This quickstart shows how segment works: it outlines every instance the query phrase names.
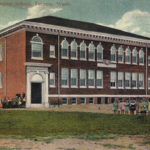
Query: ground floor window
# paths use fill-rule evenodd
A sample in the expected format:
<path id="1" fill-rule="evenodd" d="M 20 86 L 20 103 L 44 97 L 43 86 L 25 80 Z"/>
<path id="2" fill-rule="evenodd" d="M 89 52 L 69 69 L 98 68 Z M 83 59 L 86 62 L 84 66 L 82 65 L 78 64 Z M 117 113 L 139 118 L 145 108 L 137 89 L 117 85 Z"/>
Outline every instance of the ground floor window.
<path id="1" fill-rule="evenodd" d="M 123 99 L 121 98 L 119 98 L 119 102 L 122 102 Z"/>
<path id="2" fill-rule="evenodd" d="M 76 104 L 77 100 L 76 98 L 71 98 L 71 102 L 72 104 Z"/>
<path id="3" fill-rule="evenodd" d="M 89 98 L 89 103 L 93 103 L 94 102 L 94 98 Z"/>
<path id="4" fill-rule="evenodd" d="M 105 104 L 108 104 L 109 102 L 109 98 L 107 97 L 105 97 Z"/>
<path id="5" fill-rule="evenodd" d="M 114 103 L 115 99 L 115 97 L 112 97 L 111 100 L 112 103 Z"/>
<path id="6" fill-rule="evenodd" d="M 62 98 L 62 104 L 67 104 L 68 103 L 68 99 L 66 98 Z"/>
<path id="7" fill-rule="evenodd" d="M 86 98 L 82 98 L 84 97 L 80 98 L 80 103 L 82 103 L 80 104 L 85 103 Z"/>
<path id="8" fill-rule="evenodd" d="M 100 97 L 99 96 L 97 100 L 98 102 L 96 103 L 101 104 L 102 102 L 102 98 Z"/>

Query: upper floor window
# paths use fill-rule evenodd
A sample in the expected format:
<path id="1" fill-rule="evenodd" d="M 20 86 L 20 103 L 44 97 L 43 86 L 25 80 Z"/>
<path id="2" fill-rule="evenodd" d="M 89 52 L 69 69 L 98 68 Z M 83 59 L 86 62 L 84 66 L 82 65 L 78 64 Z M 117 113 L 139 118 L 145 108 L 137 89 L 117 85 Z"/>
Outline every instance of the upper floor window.
<path id="1" fill-rule="evenodd" d="M 89 45 L 89 53 L 88 51 L 89 57 L 88 55 L 89 59 L 90 60 L 95 60 L 95 47 L 92 41 Z"/>
<path id="2" fill-rule="evenodd" d="M 139 63 L 140 65 L 144 65 L 144 53 L 142 49 L 139 51 Z"/>
<path id="3" fill-rule="evenodd" d="M 132 88 L 135 89 L 137 88 L 137 73 L 132 73 Z"/>
<path id="4" fill-rule="evenodd" d="M 95 71 L 93 70 L 88 70 L 88 87 L 94 87 L 95 85 Z"/>
<path id="5" fill-rule="evenodd" d="M 78 70 L 76 69 L 71 69 L 71 87 L 77 87 L 78 79 Z"/>
<path id="6" fill-rule="evenodd" d="M 62 68 L 61 73 L 61 83 L 62 87 L 68 87 L 69 83 L 69 70 L 65 68 Z"/>
<path id="7" fill-rule="evenodd" d="M 126 72 L 125 75 L 125 88 L 129 89 L 131 86 L 131 73 L 130 72 Z"/>
<path id="8" fill-rule="evenodd" d="M 2 88 L 2 73 L 0 71 L 0 88 Z"/>
<path id="9" fill-rule="evenodd" d="M 150 89 L 150 76 L 148 79 L 148 89 Z"/>
<path id="10" fill-rule="evenodd" d="M 55 73 L 50 73 L 50 87 L 55 87 Z"/>
<path id="11" fill-rule="evenodd" d="M 134 48 L 132 54 L 132 64 L 137 64 L 137 52 L 136 48 Z"/>
<path id="12" fill-rule="evenodd" d="M 111 48 L 111 60 L 112 62 L 116 62 L 116 48 L 114 44 L 113 44 Z"/>
<path id="13" fill-rule="evenodd" d="M 126 47 L 125 58 L 125 63 L 129 64 L 130 62 L 131 64 L 131 51 L 129 47 L 127 49 Z"/>
<path id="14" fill-rule="evenodd" d="M 51 58 L 55 58 L 55 46 L 54 45 L 50 45 L 50 56 Z"/>
<path id="15" fill-rule="evenodd" d="M 86 75 L 87 77 L 86 72 L 86 70 L 82 69 L 80 69 L 80 87 L 86 87 L 86 83 L 87 81 L 86 80 Z"/>
<path id="16" fill-rule="evenodd" d="M 123 88 L 124 86 L 124 73 L 122 72 L 118 72 L 118 88 Z"/>
<path id="17" fill-rule="evenodd" d="M 97 70 L 96 81 L 96 86 L 102 88 L 103 86 L 103 71 Z"/>
<path id="18" fill-rule="evenodd" d="M 73 42 L 72 40 L 71 47 L 71 58 L 73 59 L 77 59 L 77 46 L 78 46 L 75 40 Z"/>
<path id="19" fill-rule="evenodd" d="M 35 34 L 37 35 L 33 37 L 31 41 L 31 52 L 32 50 L 31 57 L 34 59 L 39 59 L 43 58 L 43 42 L 41 38 L 40 38 L 38 34 Z"/>
<path id="20" fill-rule="evenodd" d="M 118 61 L 119 63 L 123 63 L 124 57 L 124 51 L 122 46 L 120 46 L 118 50 Z"/>
<path id="21" fill-rule="evenodd" d="M 139 73 L 139 88 L 142 89 L 144 88 L 144 73 Z"/>
<path id="22" fill-rule="evenodd" d="M 97 47 L 97 61 L 101 61 L 103 58 L 103 48 L 101 44 L 101 42 Z"/>
<path id="23" fill-rule="evenodd" d="M 86 43 L 85 45 L 84 40 L 80 45 L 80 60 L 86 60 Z"/>
<path id="24" fill-rule="evenodd" d="M 69 45 L 66 39 L 64 39 L 61 44 L 61 57 L 64 58 L 68 58 L 69 53 L 68 55 L 68 49 Z"/>
<path id="25" fill-rule="evenodd" d="M 150 66 L 150 56 L 148 56 L 148 66 Z"/>
<path id="26" fill-rule="evenodd" d="M 111 88 L 116 88 L 116 72 L 111 72 L 110 75 L 110 84 Z"/>
<path id="27" fill-rule="evenodd" d="M 0 44 L 0 61 L 4 60 L 3 59 L 2 46 Z"/>

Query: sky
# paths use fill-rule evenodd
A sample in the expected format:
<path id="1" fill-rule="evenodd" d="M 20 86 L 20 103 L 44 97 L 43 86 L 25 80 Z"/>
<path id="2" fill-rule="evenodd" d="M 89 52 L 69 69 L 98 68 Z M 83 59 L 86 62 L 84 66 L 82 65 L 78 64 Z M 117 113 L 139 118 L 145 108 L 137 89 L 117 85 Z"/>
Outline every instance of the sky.
<path id="1" fill-rule="evenodd" d="M 150 37 L 150 0 L 0 0 L 0 29 L 2 29 L 13 24 L 26 19 L 39 17 L 44 16 L 55 16 L 65 18 L 82 21 L 90 22 L 103 25 L 114 28 L 121 29 L 121 30 L 145 36 Z"/>

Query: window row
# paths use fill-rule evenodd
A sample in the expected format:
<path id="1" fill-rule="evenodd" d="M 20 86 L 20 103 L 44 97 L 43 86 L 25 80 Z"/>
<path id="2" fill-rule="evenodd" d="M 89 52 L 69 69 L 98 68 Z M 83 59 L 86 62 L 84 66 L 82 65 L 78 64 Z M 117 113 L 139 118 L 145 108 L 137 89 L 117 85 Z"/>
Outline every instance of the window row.
<path id="1" fill-rule="evenodd" d="M 137 51 L 136 46 L 132 51 L 131 53 L 131 51 L 129 47 L 126 48 L 124 52 L 124 50 L 122 46 L 119 47 L 118 52 L 117 54 L 117 50 L 114 44 L 111 48 L 111 61 L 115 63 L 116 63 L 117 59 L 118 56 L 118 63 L 123 63 L 125 62 L 127 64 L 132 64 L 130 63 L 135 64 L 137 64 L 139 61 L 139 65 L 144 65 L 144 53 L 143 49 L 140 49 L 139 52 Z M 132 53 L 132 55 L 130 54 Z"/>
<path id="2" fill-rule="evenodd" d="M 70 71 L 69 73 L 69 69 L 65 68 L 62 68 L 61 71 L 61 86 L 65 88 L 68 88 L 70 84 L 71 89 L 72 88 L 79 88 L 77 87 L 84 88 L 93 88 L 97 87 L 98 88 L 102 88 L 103 86 L 103 72 L 99 70 L 98 69 L 95 73 L 95 70 L 91 70 L 79 69 L 81 70 L 75 69 L 70 69 Z M 55 87 L 55 73 L 50 73 L 50 87 Z M 69 77 L 70 75 L 70 79 Z"/>
<path id="3" fill-rule="evenodd" d="M 127 72 L 123 73 L 125 72 L 111 72 L 110 75 L 110 87 L 113 88 L 124 89 L 122 88 L 131 89 L 129 88 L 135 89 L 139 88 L 140 89 L 144 89 L 144 73 L 138 73 L 140 74 L 133 72 L 134 73 Z"/>

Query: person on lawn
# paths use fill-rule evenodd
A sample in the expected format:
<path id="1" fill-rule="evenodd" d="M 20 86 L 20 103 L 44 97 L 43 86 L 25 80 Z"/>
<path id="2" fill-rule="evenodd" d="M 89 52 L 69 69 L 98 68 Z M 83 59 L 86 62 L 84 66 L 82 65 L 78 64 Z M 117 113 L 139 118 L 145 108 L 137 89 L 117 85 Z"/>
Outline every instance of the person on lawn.
<path id="1" fill-rule="evenodd" d="M 124 114 L 125 110 L 125 104 L 124 99 L 121 103 L 121 114 Z"/>
<path id="2" fill-rule="evenodd" d="M 116 100 L 115 100 L 113 104 L 113 111 L 115 115 L 116 113 L 118 108 L 118 104 Z"/>
<path id="3" fill-rule="evenodd" d="M 130 114 L 134 114 L 134 112 L 136 109 L 136 104 L 134 100 L 132 100 L 130 104 Z"/>
<path id="4" fill-rule="evenodd" d="M 125 105 L 125 114 L 128 114 L 129 110 L 129 108 L 130 104 L 128 100 L 126 100 Z"/>

